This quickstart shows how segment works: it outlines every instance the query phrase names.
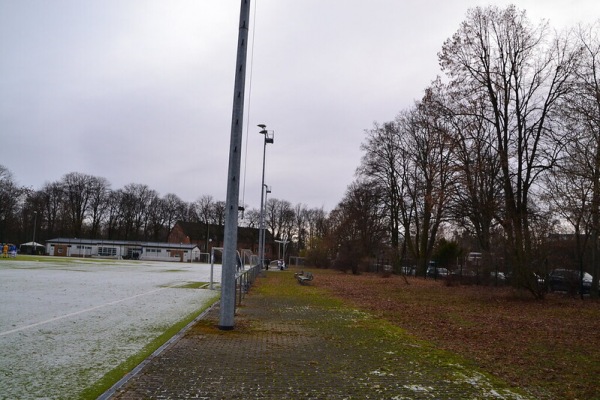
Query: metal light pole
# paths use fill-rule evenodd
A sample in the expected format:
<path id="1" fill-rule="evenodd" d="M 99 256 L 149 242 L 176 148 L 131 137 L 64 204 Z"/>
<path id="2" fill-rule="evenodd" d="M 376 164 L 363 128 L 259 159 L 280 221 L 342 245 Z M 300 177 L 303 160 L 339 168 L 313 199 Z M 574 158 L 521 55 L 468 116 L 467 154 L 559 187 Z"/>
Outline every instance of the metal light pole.
<path id="1" fill-rule="evenodd" d="M 234 93 L 229 157 L 224 236 L 224 244 L 221 286 L 220 312 L 219 329 L 224 330 L 230 330 L 234 329 L 236 272 L 237 256 L 237 243 L 240 176 L 244 107 L 247 49 L 250 13 L 250 0 L 241 0 L 237 54 L 235 76 Z"/>
<path id="2" fill-rule="evenodd" d="M 262 170 L 261 198 L 261 206 L 259 230 L 259 261 L 261 270 L 264 266 L 264 250 L 265 234 L 264 229 L 265 209 L 265 170 L 266 148 L 267 143 L 274 144 L 274 135 L 273 131 L 270 132 L 265 129 L 267 125 L 261 124 L 257 125 L 262 129 L 259 133 L 264 135 L 263 161 Z"/>
<path id="3" fill-rule="evenodd" d="M 35 242 L 36 231 L 37 219 L 37 211 L 34 211 L 34 224 L 33 229 L 32 248 L 32 254 L 35 254 L 36 247 Z"/>
<path id="4" fill-rule="evenodd" d="M 265 219 L 264 217 L 267 200 L 267 194 L 271 193 L 271 189 L 268 185 L 264 184 L 263 186 L 264 194 L 264 208 L 262 203 L 261 206 L 261 220 L 259 230 L 259 259 L 261 263 L 261 268 L 265 267 L 264 266 L 265 246 L 266 235 L 265 234 Z"/>

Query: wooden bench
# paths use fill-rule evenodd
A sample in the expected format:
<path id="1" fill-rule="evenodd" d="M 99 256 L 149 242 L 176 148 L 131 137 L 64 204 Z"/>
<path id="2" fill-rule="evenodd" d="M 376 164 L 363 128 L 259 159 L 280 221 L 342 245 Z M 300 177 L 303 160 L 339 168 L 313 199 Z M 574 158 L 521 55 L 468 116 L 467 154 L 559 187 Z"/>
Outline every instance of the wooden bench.
<path id="1" fill-rule="evenodd" d="M 313 274 L 310 272 L 299 272 L 301 273 L 296 273 L 295 275 L 297 279 L 300 284 L 305 284 L 308 282 L 313 280 Z"/>

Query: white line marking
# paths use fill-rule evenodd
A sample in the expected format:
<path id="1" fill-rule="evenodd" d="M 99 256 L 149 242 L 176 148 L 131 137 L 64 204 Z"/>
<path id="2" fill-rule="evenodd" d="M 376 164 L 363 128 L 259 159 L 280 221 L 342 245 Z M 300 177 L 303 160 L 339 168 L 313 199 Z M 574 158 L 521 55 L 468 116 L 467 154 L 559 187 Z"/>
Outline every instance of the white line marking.
<path id="1" fill-rule="evenodd" d="M 147 295 L 161 291 L 168 288 L 165 287 L 157 289 L 151 291 L 139 294 L 126 298 L 110 302 L 75 312 L 56 317 L 43 321 L 21 327 L 13 329 L 8 331 L 0 332 L 0 336 L 4 336 L 21 331 L 32 328 L 49 323 L 81 314 L 99 309 L 104 307 L 113 305 Z"/>

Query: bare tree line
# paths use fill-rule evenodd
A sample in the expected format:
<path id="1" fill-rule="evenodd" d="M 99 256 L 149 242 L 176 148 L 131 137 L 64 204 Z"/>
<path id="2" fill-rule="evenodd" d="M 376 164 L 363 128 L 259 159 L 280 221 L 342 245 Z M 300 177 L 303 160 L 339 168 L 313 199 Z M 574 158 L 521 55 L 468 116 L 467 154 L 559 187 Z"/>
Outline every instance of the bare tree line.
<path id="1" fill-rule="evenodd" d="M 598 288 L 598 230 L 600 226 L 600 81 L 598 64 L 600 60 L 600 22 L 560 32 L 553 31 L 545 21 L 535 25 L 515 6 L 471 8 L 456 33 L 444 43 L 438 57 L 444 76 L 434 80 L 414 106 L 400 112 L 395 119 L 367 130 L 362 148 L 364 155 L 357 172 L 357 180 L 348 189 L 344 199 L 331 214 L 330 223 L 336 257 L 356 259 L 374 258 L 383 252 L 391 253 L 397 264 L 408 258 L 416 263 L 420 273 L 424 273 L 440 237 L 474 238 L 465 248 L 482 252 L 489 262 L 502 260 L 503 268 L 513 273 L 515 284 L 529 290 L 536 296 L 543 295 L 537 279 L 548 266 L 547 239 L 551 233 L 572 232 L 577 236 L 579 265 L 594 276 L 593 288 Z M 365 239 L 374 235 L 384 239 L 369 244 Z"/>
<path id="2" fill-rule="evenodd" d="M 166 241 L 170 231 L 177 221 L 202 223 L 222 226 L 225 218 L 225 202 L 216 200 L 210 195 L 203 195 L 191 204 L 182 200 L 171 192 L 161 197 L 158 192 L 143 184 L 129 184 L 121 189 L 113 190 L 107 179 L 76 172 L 67 173 L 59 181 L 46 183 L 39 191 L 17 186 L 12 173 L 5 167 L 0 165 L 0 242 L 12 242 L 21 243 L 32 240 L 34 223 L 37 230 L 37 237 L 40 241 L 58 237 L 66 237 L 121 240 Z M 272 232 L 275 239 L 286 239 L 293 243 L 289 248 L 298 252 L 303 250 L 314 240 L 316 220 L 326 218 L 323 209 L 310 209 L 300 204 L 292 206 L 290 202 L 273 198 L 266 202 L 266 228 Z M 256 209 L 251 209 L 240 215 L 240 225 L 258 228 L 260 211 Z"/>

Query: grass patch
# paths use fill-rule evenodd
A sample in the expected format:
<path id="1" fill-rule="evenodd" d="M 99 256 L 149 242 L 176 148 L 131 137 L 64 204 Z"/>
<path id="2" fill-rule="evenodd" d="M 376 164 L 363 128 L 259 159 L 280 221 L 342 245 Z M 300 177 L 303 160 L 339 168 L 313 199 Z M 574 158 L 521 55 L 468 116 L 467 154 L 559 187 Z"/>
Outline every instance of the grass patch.
<path id="1" fill-rule="evenodd" d="M 105 392 L 147 358 L 155 351 L 159 348 L 207 309 L 211 307 L 218 298 L 216 295 L 215 298 L 207 302 L 207 305 L 201 309 L 190 314 L 185 318 L 176 324 L 172 326 L 148 344 L 141 350 L 107 373 L 93 385 L 82 392 L 80 398 L 85 400 L 90 399 L 96 399 Z"/>
<path id="2" fill-rule="evenodd" d="M 175 286 L 176 288 L 193 289 L 205 289 L 209 287 L 210 283 L 208 282 L 187 282 L 187 283 Z"/>
<path id="3" fill-rule="evenodd" d="M 182 283 L 180 282 L 162 285 L 160 287 L 171 288 L 194 289 L 208 289 L 210 286 L 210 282 L 206 282 L 188 281 L 190 282 L 186 282 Z"/>
<path id="4" fill-rule="evenodd" d="M 276 272 L 266 271 L 267 277 L 273 284 L 265 285 L 258 285 L 252 289 L 263 295 L 275 297 L 282 295 L 289 298 L 301 299 L 312 305 L 328 308 L 342 307 L 344 303 L 341 299 L 333 298 L 328 295 L 328 291 L 323 288 L 313 284 L 319 277 L 319 272 L 315 271 L 315 279 L 310 284 L 304 285 L 299 284 L 290 271 L 282 272 L 278 271 Z"/>

